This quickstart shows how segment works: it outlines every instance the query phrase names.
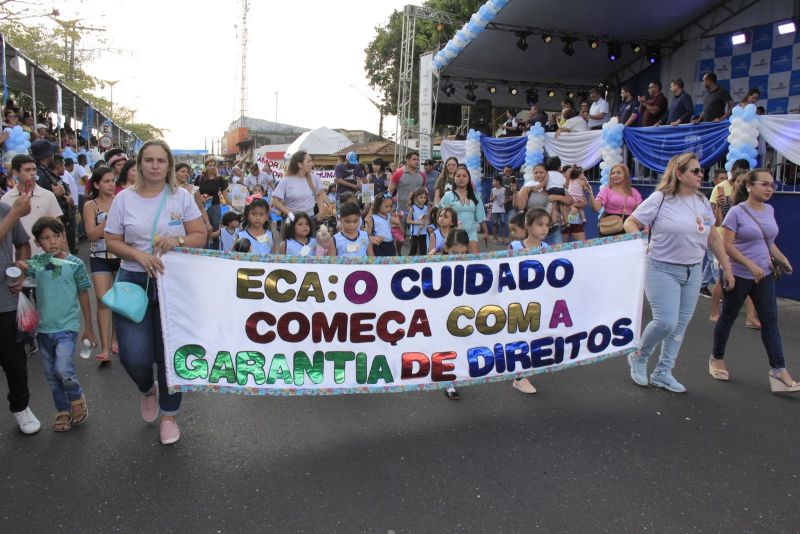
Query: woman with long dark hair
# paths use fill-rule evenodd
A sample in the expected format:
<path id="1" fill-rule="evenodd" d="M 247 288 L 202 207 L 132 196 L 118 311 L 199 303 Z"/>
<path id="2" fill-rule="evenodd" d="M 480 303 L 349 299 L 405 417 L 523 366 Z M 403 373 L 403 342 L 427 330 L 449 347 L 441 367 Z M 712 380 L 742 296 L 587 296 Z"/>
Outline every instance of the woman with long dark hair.
<path id="1" fill-rule="evenodd" d="M 486 217 L 483 202 L 478 199 L 473 186 L 471 176 L 466 166 L 461 165 L 456 169 L 454 177 L 455 188 L 445 194 L 439 204 L 440 208 L 453 208 L 456 212 L 462 229 L 466 231 L 469 237 L 468 253 L 479 253 L 477 231 L 480 226 L 484 235 L 488 235 L 485 221 Z"/>
<path id="2" fill-rule="evenodd" d="M 775 288 L 775 271 L 780 269 L 788 274 L 792 272 L 792 266 L 774 242 L 779 230 L 772 206 L 766 203 L 772 196 L 775 184 L 771 173 L 764 169 L 755 169 L 746 174 L 746 178 L 737 183 L 733 206 L 728 212 L 722 224 L 724 248 L 729 257 L 735 284 L 723 292 L 722 309 L 714 330 L 714 342 L 709 364 L 709 374 L 717 380 L 728 381 L 730 376 L 724 362 L 725 350 L 732 327 L 747 296 L 751 297 L 761 323 L 761 337 L 770 364 L 769 379 L 771 390 L 776 393 L 789 392 L 795 393 L 800 392 L 800 386 L 787 371 L 778 324 L 778 313 Z"/>

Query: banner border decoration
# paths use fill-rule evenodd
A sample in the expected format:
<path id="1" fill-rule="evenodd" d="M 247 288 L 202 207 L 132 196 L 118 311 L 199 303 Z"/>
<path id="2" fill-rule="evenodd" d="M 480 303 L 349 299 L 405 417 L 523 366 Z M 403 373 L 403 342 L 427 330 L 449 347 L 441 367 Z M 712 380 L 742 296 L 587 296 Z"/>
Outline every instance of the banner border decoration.
<path id="1" fill-rule="evenodd" d="M 220 393 L 259 396 L 293 397 L 306 396 L 324 396 L 352 394 L 414 392 L 440 390 L 454 383 L 460 387 L 491 383 L 543 374 L 548 374 L 579 366 L 588 365 L 630 354 L 639 350 L 638 345 L 617 351 L 583 359 L 556 367 L 543 367 L 501 375 L 478 377 L 465 381 L 447 381 L 416 384 L 373 386 L 363 386 L 348 388 L 262 388 L 246 386 L 199 384 L 195 385 L 189 384 L 169 385 L 168 390 L 170 394 L 182 392 Z M 537 250 L 498 251 L 494 252 L 453 256 L 438 255 L 434 256 L 413 256 L 370 258 L 315 257 L 229 253 L 203 249 L 176 248 L 175 252 L 192 255 L 249 262 L 269 262 L 277 264 L 296 264 L 301 263 L 324 264 L 402 264 L 451 262 L 455 259 L 472 260 L 527 256 L 535 256 L 540 254 L 594 247 L 606 244 L 642 239 L 645 233 L 639 233 L 604 237 L 583 241 L 558 244 L 545 251 Z M 167 320 L 165 306 L 159 306 L 162 323 Z M 640 318 L 643 306 L 643 299 L 639 300 L 638 311 Z M 166 365 L 172 365 L 172 359 L 165 354 Z"/>

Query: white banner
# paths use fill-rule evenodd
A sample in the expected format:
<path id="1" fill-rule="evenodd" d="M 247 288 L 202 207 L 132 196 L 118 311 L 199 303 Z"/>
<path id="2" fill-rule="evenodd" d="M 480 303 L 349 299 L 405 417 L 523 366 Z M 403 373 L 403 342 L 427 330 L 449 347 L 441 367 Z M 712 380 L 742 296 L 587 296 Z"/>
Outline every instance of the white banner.
<path id="1" fill-rule="evenodd" d="M 420 65 L 419 112 L 419 152 L 421 162 L 432 158 L 432 142 L 431 133 L 433 114 L 433 81 L 434 71 L 432 63 L 433 52 L 420 56 Z"/>
<path id="2" fill-rule="evenodd" d="M 364 259 L 234 255 L 196 250 L 165 254 L 165 273 L 158 283 L 169 391 L 195 390 L 277 395 L 363 393 L 445 388 L 449 383 L 472 384 L 513 378 L 590 363 L 638 348 L 643 297 L 644 243 L 637 235 L 563 245 L 546 254 L 522 255 L 504 252 L 465 257 L 457 262 L 453 256 Z"/>
<path id="3" fill-rule="evenodd" d="M 284 162 L 266 157 L 266 154 L 261 154 L 256 161 L 262 171 L 266 172 L 270 172 L 277 181 L 283 178 L 285 174 Z M 330 185 L 333 181 L 335 177 L 335 170 L 314 170 L 313 173 L 321 180 L 323 184 Z M 268 168 L 264 171 L 265 166 Z"/>

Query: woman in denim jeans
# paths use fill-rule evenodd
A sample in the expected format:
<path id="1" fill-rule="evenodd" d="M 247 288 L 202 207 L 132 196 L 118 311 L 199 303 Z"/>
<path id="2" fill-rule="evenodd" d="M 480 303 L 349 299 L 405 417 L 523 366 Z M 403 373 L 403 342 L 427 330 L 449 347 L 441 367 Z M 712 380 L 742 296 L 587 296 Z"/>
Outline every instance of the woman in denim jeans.
<path id="1" fill-rule="evenodd" d="M 640 351 L 628 356 L 631 377 L 636 384 L 644 387 L 648 386 L 647 361 L 661 342 L 659 361 L 649 379 L 649 384 L 678 393 L 686 392 L 686 388 L 674 378 L 672 373 L 685 331 L 692 316 L 699 296 L 699 289 L 702 276 L 702 262 L 707 249 L 711 248 L 724 270 L 726 282 L 729 288 L 734 288 L 734 280 L 719 234 L 712 230 L 714 218 L 709 202 L 699 191 L 702 178 L 702 169 L 694 153 L 683 153 L 671 159 L 657 188 L 633 213 L 624 223 L 625 232 L 635 233 L 645 226 L 650 226 L 645 293 L 650 304 L 653 318 L 643 331 Z"/>
<path id="2" fill-rule="evenodd" d="M 774 179 L 768 171 L 763 169 L 754 169 L 747 174 L 746 178 L 738 183 L 734 198 L 735 205 L 729 210 L 722 224 L 724 247 L 731 259 L 731 268 L 736 282 L 734 287 L 723 293 L 722 311 L 714 329 L 713 349 L 709 362 L 709 374 L 716 379 L 726 381 L 731 378 L 724 362 L 725 350 L 730 332 L 746 297 L 751 297 L 761 323 L 761 336 L 770 364 L 769 379 L 772 391 L 776 393 L 788 392 L 795 393 L 800 392 L 800 386 L 786 370 L 781 339 L 777 321 L 777 307 L 774 278 L 772 272 L 771 257 L 790 274 L 793 268 L 774 242 L 779 230 L 774 217 L 774 209 L 765 202 L 770 199 L 774 190 Z"/>
<path id="3" fill-rule="evenodd" d="M 118 339 L 120 360 L 143 396 L 141 402 L 141 415 L 146 422 L 153 422 L 161 411 L 160 436 L 162 444 L 174 443 L 179 439 L 180 433 L 175 417 L 180 407 L 181 393 L 169 394 L 167 389 L 165 360 L 160 312 L 157 297 L 157 276 L 165 271 L 160 256 L 176 247 L 201 247 L 206 243 L 207 236 L 200 210 L 191 195 L 176 183 L 173 156 L 167 144 L 159 139 L 146 142 L 137 156 L 137 180 L 135 185 L 117 195 L 106 220 L 105 235 L 108 250 L 122 260 L 118 280 L 136 283 L 147 290 L 149 305 L 143 319 L 139 324 L 114 313 L 113 320 Z M 157 381 L 153 375 L 153 365 L 157 367 Z"/>

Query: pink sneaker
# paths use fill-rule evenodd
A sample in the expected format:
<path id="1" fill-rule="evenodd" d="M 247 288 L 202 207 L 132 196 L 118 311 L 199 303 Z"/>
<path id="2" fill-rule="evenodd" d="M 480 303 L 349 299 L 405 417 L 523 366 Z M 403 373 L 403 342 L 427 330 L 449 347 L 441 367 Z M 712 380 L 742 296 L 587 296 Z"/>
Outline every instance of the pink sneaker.
<path id="1" fill-rule="evenodd" d="M 150 423 L 156 420 L 159 411 L 158 402 L 158 385 L 155 383 L 150 393 L 142 396 L 141 403 L 141 413 L 142 417 L 146 422 Z"/>
<path id="2" fill-rule="evenodd" d="M 177 442 L 180 438 L 180 431 L 176 421 L 173 419 L 162 419 L 160 423 L 160 439 L 162 444 L 167 445 Z"/>

